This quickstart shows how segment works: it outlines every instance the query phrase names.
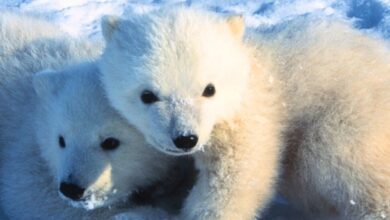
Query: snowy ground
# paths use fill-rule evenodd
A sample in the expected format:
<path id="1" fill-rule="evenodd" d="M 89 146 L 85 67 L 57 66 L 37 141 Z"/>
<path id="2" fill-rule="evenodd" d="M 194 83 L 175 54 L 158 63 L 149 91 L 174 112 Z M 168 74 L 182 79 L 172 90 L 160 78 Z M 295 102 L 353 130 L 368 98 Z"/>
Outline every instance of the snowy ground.
<path id="1" fill-rule="evenodd" d="M 348 20 L 353 23 L 355 27 L 390 40 L 390 0 L 344 0 L 340 1 L 332 0 L 254 0 L 250 1 L 234 0 L 148 0 L 65 0 L 0 0 L 0 10 L 10 10 L 32 14 L 46 18 L 56 23 L 67 32 L 74 36 L 88 37 L 92 39 L 101 39 L 100 28 L 100 19 L 102 15 L 110 14 L 121 15 L 129 15 L 133 13 L 143 13 L 160 7 L 183 4 L 190 6 L 203 8 L 221 13 L 229 13 L 244 14 L 247 25 L 251 27 L 268 27 L 294 18 L 301 15 L 311 15 L 321 17 L 336 17 Z M 285 203 L 278 198 L 271 210 L 271 214 L 265 219 L 301 219 L 297 213 L 287 207 Z M 2 219 L 0 212 L 0 219 Z"/>
<path id="2" fill-rule="evenodd" d="M 247 25 L 252 27 L 263 26 L 270 26 L 293 18 L 297 16 L 310 14 L 321 17 L 332 16 L 344 18 L 354 22 L 355 27 L 367 30 L 378 34 L 386 38 L 390 38 L 390 0 L 291 0 L 254 0 L 250 1 L 236 0 L 141 0 L 69 0 L 65 1 L 57 0 L 0 0 L 0 9 L 20 11 L 39 15 L 47 18 L 58 24 L 66 31 L 75 36 L 87 36 L 91 38 L 100 38 L 100 20 L 101 16 L 107 14 L 126 15 L 134 13 L 141 13 L 161 7 L 182 4 L 191 6 L 204 8 L 221 13 L 237 13 L 245 15 Z"/>

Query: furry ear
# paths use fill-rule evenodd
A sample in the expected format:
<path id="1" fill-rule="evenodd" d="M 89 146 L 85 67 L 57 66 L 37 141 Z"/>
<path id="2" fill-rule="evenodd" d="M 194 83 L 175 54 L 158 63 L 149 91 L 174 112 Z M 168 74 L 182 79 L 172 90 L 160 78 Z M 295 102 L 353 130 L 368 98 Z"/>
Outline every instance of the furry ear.
<path id="1" fill-rule="evenodd" d="M 105 37 L 106 42 L 110 41 L 112 36 L 113 32 L 117 29 L 120 18 L 117 16 L 113 16 L 105 15 L 107 16 L 103 16 L 101 23 L 101 27 L 103 35 L 104 39 Z"/>
<path id="2" fill-rule="evenodd" d="M 232 32 L 237 38 L 242 39 L 244 35 L 245 29 L 245 21 L 243 16 L 241 15 L 234 15 L 227 18 L 227 22 Z"/>
<path id="3" fill-rule="evenodd" d="M 33 85 L 34 89 L 39 97 L 42 97 L 55 96 L 57 93 L 63 86 L 65 82 L 65 76 L 60 72 L 49 69 L 47 69 L 37 73 L 33 76 Z"/>

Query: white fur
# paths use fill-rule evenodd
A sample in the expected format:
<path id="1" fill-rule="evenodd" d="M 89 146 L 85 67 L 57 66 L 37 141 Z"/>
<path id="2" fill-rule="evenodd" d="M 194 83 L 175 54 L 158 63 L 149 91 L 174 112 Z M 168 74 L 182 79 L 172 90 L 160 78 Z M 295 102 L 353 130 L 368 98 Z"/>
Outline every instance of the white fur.
<path id="1" fill-rule="evenodd" d="M 100 86 L 97 76 L 97 69 L 93 63 L 84 63 L 61 71 L 47 70 L 34 75 L 35 72 L 48 68 L 57 69 L 65 65 L 84 60 L 94 59 L 98 54 L 101 47 L 89 43 L 72 39 L 65 35 L 49 24 L 32 18 L 3 13 L 0 17 L 0 101 L 1 105 L 0 110 L 1 181 L 0 199 L 2 207 L 9 218 L 14 219 L 106 219 L 119 211 L 123 207 L 129 207 L 126 203 L 132 193 L 140 187 L 147 186 L 167 175 L 169 166 L 173 160 L 149 147 L 139 132 L 129 125 L 109 106 Z M 74 183 L 86 188 L 82 201 L 76 202 L 61 196 L 58 188 L 61 181 Z M 120 140 L 120 147 L 111 151 L 104 151 L 99 144 L 110 136 Z M 60 148 L 58 140 L 60 134 L 65 138 L 66 148 Z"/>
<path id="2" fill-rule="evenodd" d="M 285 156 L 282 189 L 290 200 L 312 218 L 361 219 L 375 219 L 389 216 L 390 198 L 390 150 L 389 146 L 390 92 L 390 53 L 383 42 L 358 32 L 344 24 L 299 22 L 268 38 L 258 35 L 254 46 L 250 40 L 246 46 L 242 44 L 236 21 L 232 23 L 207 13 L 182 8 L 170 10 L 164 10 L 126 20 L 112 18 L 103 20 L 103 29 L 107 44 L 100 66 L 104 86 L 112 105 L 144 134 L 149 142 L 157 148 L 169 154 L 184 154 L 196 151 L 195 158 L 200 172 L 199 179 L 190 194 L 181 215 L 182 219 L 253 219 L 256 207 L 264 208 L 272 192 L 278 165 L 279 141 L 284 140 L 288 151 Z M 184 152 L 175 148 L 171 140 L 177 134 L 197 133 L 200 137 L 200 143 L 190 152 Z M 140 95 L 146 88 L 159 96 L 160 101 L 150 105 L 144 105 L 140 100 Z M 201 96 L 203 89 L 207 83 L 214 83 L 217 92 L 215 97 L 205 98 Z M 279 123 L 282 119 L 285 123 L 287 130 L 283 139 Z M 279 110 L 283 105 L 288 114 L 286 121 Z M 284 96 L 284 100 L 278 98 L 279 92 Z M 205 145 L 203 152 L 198 151 Z"/>
<path id="3" fill-rule="evenodd" d="M 152 145 L 165 153 L 177 155 L 195 153 L 196 164 L 200 171 L 198 180 L 191 192 L 179 217 L 183 219 L 250 219 L 255 217 L 257 209 L 264 210 L 273 194 L 275 181 L 278 173 L 280 147 L 281 120 L 283 116 L 280 110 L 278 91 L 268 81 L 269 74 L 266 60 L 257 59 L 242 41 L 244 26 L 242 18 L 223 18 L 214 14 L 183 8 L 171 10 L 163 10 L 125 20 L 113 18 L 103 20 L 103 30 L 107 45 L 100 63 L 102 74 L 102 81 L 111 103 L 130 123 L 135 125 Z M 189 152 L 176 148 L 172 140 L 177 135 L 197 134 L 200 142 Z M 149 105 L 142 103 L 140 97 L 143 90 L 150 90 L 159 97 L 159 101 Z M 214 84 L 217 93 L 212 97 L 202 97 L 203 90 L 210 83 Z"/>
<path id="4" fill-rule="evenodd" d="M 275 78 L 282 82 L 288 119 L 286 123 L 287 130 L 285 138 L 286 152 L 283 166 L 284 171 L 281 189 L 293 204 L 305 211 L 309 219 L 385 219 L 390 218 L 390 50 L 383 41 L 359 32 L 345 23 L 334 21 L 314 21 L 298 19 L 269 36 L 264 35 L 257 40 L 259 54 L 273 58 Z"/>
<path id="5" fill-rule="evenodd" d="M 141 131 L 149 142 L 158 149 L 170 154 L 184 154 L 196 151 L 206 144 L 215 123 L 231 116 L 240 104 L 249 73 L 250 63 L 240 43 L 241 37 L 234 34 L 232 29 L 225 20 L 213 14 L 203 13 L 199 17 L 199 12 L 188 10 L 163 10 L 150 15 L 136 16 L 127 20 L 106 17 L 103 21 L 103 29 L 107 42 L 107 46 L 100 63 L 103 85 L 112 104 L 120 113 Z M 189 152 L 185 152 L 175 146 L 172 140 L 177 136 L 194 134 L 199 137 L 198 145 Z M 149 90 L 153 92 L 159 97 L 160 101 L 150 105 L 142 103 L 140 97 L 143 90 Z M 203 90 L 210 83 L 214 84 L 216 91 L 216 95 L 210 98 L 202 97 Z"/>

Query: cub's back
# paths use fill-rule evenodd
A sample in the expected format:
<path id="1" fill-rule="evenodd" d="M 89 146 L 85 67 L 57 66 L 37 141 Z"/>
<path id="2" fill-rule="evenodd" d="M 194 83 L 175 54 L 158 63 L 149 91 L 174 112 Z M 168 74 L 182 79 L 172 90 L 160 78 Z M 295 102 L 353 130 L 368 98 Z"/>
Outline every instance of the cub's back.
<path id="1" fill-rule="evenodd" d="M 263 37 L 257 41 L 259 53 L 266 52 L 274 61 L 274 73 L 281 82 L 284 90 L 285 104 L 288 114 L 286 142 L 287 148 L 285 162 L 285 177 L 287 195 L 308 210 L 315 210 L 317 218 L 325 210 L 343 215 L 362 212 L 369 213 L 374 210 L 382 209 L 390 194 L 389 188 L 384 186 L 390 186 L 390 106 L 390 51 L 385 42 L 352 29 L 348 24 L 338 22 L 298 21 L 267 37 Z M 349 205 L 352 199 L 356 205 Z M 320 207 L 326 207 L 321 210 L 316 210 Z"/>

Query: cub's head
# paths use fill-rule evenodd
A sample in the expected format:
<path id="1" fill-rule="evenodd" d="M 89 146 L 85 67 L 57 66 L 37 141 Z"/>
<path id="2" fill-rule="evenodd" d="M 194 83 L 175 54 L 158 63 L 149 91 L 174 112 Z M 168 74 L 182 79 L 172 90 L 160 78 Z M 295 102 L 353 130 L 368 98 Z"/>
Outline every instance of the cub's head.
<path id="1" fill-rule="evenodd" d="M 102 82 L 112 105 L 132 124 L 136 126 L 145 136 L 148 142 L 158 149 L 169 154 L 178 155 L 191 153 L 200 149 L 208 140 L 214 125 L 219 121 L 231 116 L 239 106 L 245 89 L 249 74 L 250 64 L 246 49 L 242 41 L 244 30 L 244 23 L 241 17 L 222 18 L 216 15 L 184 8 L 170 10 L 163 10 L 144 15 L 140 15 L 127 19 L 122 19 L 115 17 L 104 17 L 102 24 L 103 33 L 106 41 L 106 48 L 98 66 L 102 73 Z"/>
<path id="2" fill-rule="evenodd" d="M 37 111 L 37 122 L 36 136 L 43 157 L 46 161 L 57 185 L 59 195 L 73 206 L 88 209 L 92 209 L 109 205 L 127 199 L 130 194 L 142 186 L 147 186 L 161 177 L 166 172 L 168 160 L 163 154 L 146 145 L 142 135 L 119 116 L 109 105 L 100 87 L 96 72 L 98 70 L 91 64 L 82 64 L 60 72 L 44 71 L 35 75 L 33 81 L 35 90 L 40 101 Z"/>

